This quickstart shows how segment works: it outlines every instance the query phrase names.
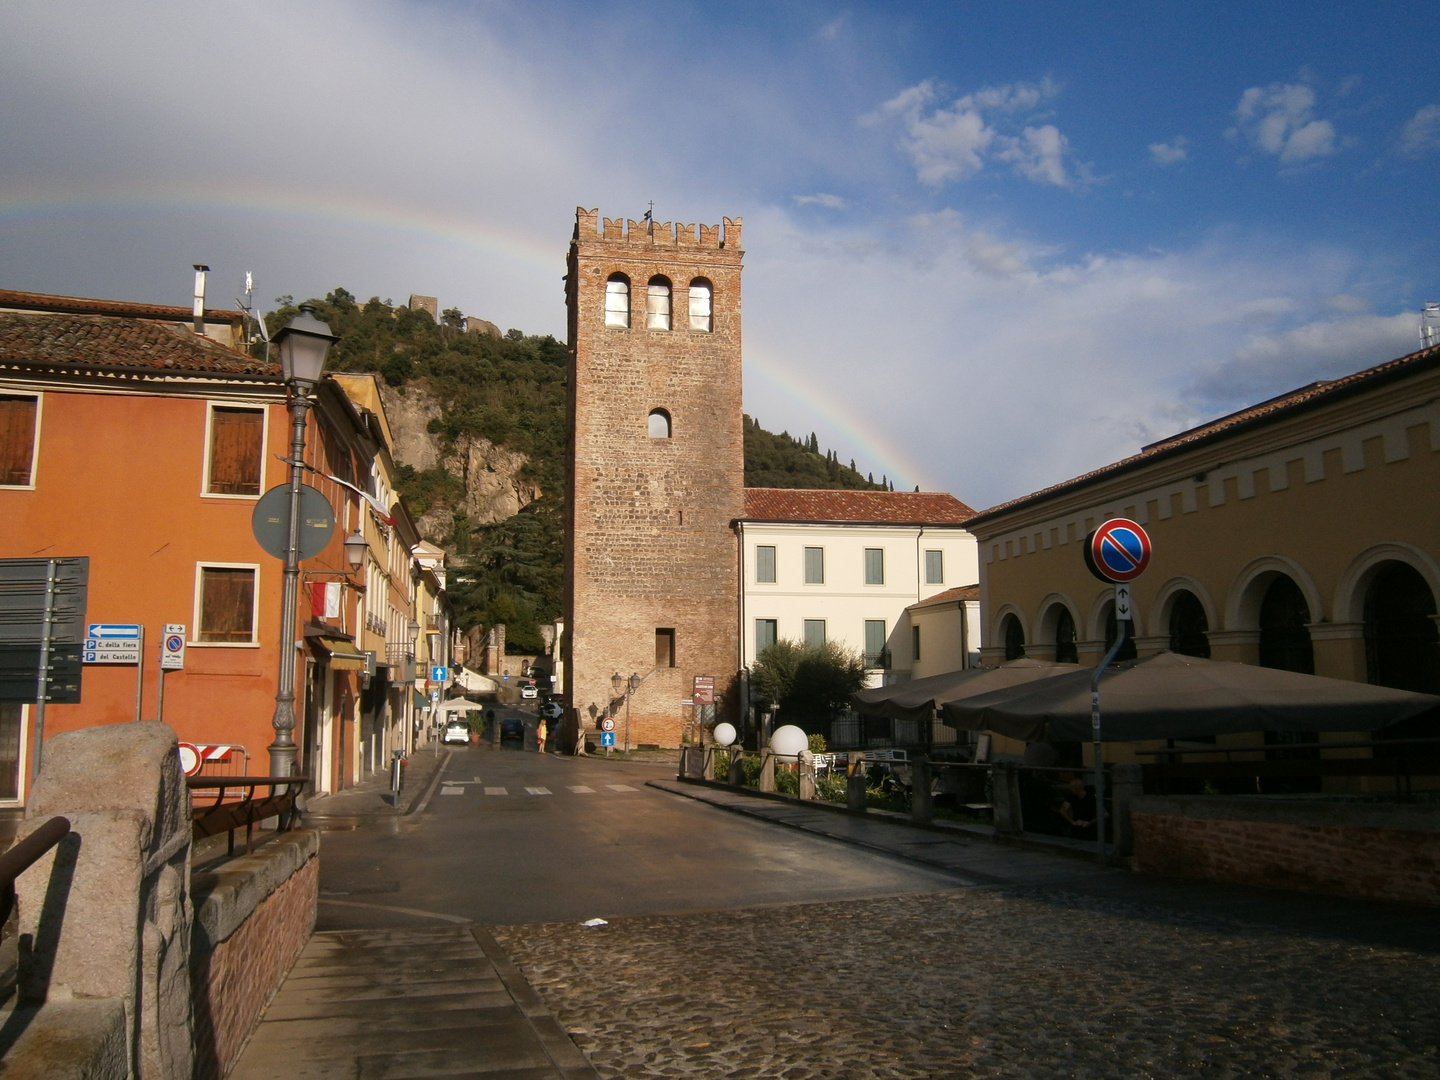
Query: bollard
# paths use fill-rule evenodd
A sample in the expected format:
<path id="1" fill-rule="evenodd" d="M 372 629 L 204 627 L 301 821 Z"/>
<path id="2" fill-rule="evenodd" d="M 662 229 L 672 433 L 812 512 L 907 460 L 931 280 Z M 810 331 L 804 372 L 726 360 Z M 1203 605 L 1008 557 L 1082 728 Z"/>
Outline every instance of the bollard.
<path id="1" fill-rule="evenodd" d="M 911 819 L 918 823 L 929 823 L 933 818 L 932 803 L 932 790 L 930 761 L 926 756 L 920 755 L 911 764 Z"/>
<path id="2" fill-rule="evenodd" d="M 866 778 L 863 770 L 857 770 L 849 773 L 847 777 L 847 810 L 851 812 L 863 813 L 867 810 L 866 787 Z"/>
<path id="3" fill-rule="evenodd" d="M 716 769 L 715 748 L 712 744 L 704 748 L 704 759 L 702 771 L 703 778 L 709 781 L 713 781 L 716 776 Z"/>
<path id="4" fill-rule="evenodd" d="M 1133 832 L 1130 808 L 1131 801 L 1143 793 L 1143 776 L 1142 765 L 1135 763 L 1117 763 L 1111 768 L 1110 791 L 1112 803 L 1112 813 L 1111 822 L 1114 854 L 1121 856 L 1133 855 Z"/>
<path id="5" fill-rule="evenodd" d="M 732 755 L 727 778 L 729 785 L 739 787 L 744 785 L 743 753 L 737 750 Z"/>
<path id="6" fill-rule="evenodd" d="M 997 834 L 1018 834 L 1024 832 L 1017 770 L 1011 762 L 996 762 L 992 766 L 994 828 Z"/>
<path id="7" fill-rule="evenodd" d="M 775 762 L 773 752 L 767 747 L 762 750 L 761 761 L 761 768 L 759 780 L 759 790 L 763 792 L 775 792 Z"/>
<path id="8" fill-rule="evenodd" d="M 813 753 L 807 749 L 801 752 L 798 757 L 798 796 L 800 800 L 814 801 L 816 797 L 814 758 Z"/>

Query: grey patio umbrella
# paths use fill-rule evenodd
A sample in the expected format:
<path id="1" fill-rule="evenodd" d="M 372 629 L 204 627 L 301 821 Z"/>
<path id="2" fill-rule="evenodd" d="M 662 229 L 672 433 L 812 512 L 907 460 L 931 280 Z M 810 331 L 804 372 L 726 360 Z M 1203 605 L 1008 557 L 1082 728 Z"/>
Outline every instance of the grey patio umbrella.
<path id="1" fill-rule="evenodd" d="M 1116 666 L 1105 673 L 1099 686 L 1103 741 L 1131 741 L 1249 732 L 1374 731 L 1440 707 L 1440 697 L 1232 662 L 1214 661 L 1166 652 Z M 1034 683 L 941 702 L 945 722 L 961 728 L 986 729 L 1022 740 L 1090 741 L 1090 669 Z"/>
<path id="2" fill-rule="evenodd" d="M 859 713 L 865 716 L 923 720 L 932 716 L 937 703 L 1001 689 L 1080 670 L 1079 665 L 1022 658 L 989 668 L 977 668 L 935 675 L 900 684 L 867 689 L 852 696 L 852 702 Z"/>

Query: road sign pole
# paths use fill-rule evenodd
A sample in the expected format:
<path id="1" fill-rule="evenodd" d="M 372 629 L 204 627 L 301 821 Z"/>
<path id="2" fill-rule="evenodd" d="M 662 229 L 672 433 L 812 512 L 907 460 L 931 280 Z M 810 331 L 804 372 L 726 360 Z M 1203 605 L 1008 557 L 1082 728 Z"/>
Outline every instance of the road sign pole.
<path id="1" fill-rule="evenodd" d="M 35 716 L 32 781 L 38 777 L 41 766 L 46 699 L 49 688 L 49 671 L 54 603 L 58 562 L 53 558 L 48 560 L 45 607 L 44 611 Z"/>
<path id="2" fill-rule="evenodd" d="M 143 675 L 144 671 L 144 627 L 142 623 L 139 627 L 138 646 L 139 651 L 136 660 L 136 688 L 135 721 L 139 722 L 142 718 Z"/>
<path id="3" fill-rule="evenodd" d="M 157 694 L 157 705 L 156 720 L 163 723 L 163 714 L 164 692 L 166 677 L 166 671 L 163 667 L 158 671 Z"/>

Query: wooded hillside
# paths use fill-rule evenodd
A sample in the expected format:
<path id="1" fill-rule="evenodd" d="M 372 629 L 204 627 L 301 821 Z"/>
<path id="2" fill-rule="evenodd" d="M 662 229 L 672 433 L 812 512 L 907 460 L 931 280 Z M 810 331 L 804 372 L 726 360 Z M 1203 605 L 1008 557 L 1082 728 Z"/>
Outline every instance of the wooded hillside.
<path id="1" fill-rule="evenodd" d="M 440 403 L 440 415 L 427 424 L 442 459 L 465 437 L 480 438 L 525 457 L 517 476 L 539 488 L 540 496 L 503 521 L 474 521 L 461 508 L 467 491 L 464 478 L 441 465 L 422 470 L 398 461 L 397 486 L 413 515 L 435 522 L 426 538 L 451 552 L 450 596 L 460 628 L 505 622 L 509 649 L 522 654 L 543 651 L 538 625 L 561 615 L 567 346 L 548 335 L 531 337 L 513 329 L 498 337 L 493 326 L 464 316 L 458 309 L 445 309 L 438 324 L 428 313 L 374 297 L 362 304 L 341 287 L 315 303 L 318 315 L 339 336 L 326 365 L 334 371 L 375 372 L 402 393 L 421 386 Z M 814 433 L 806 441 L 768 432 L 748 416 L 744 418 L 745 485 L 790 488 L 883 488 L 829 451 L 822 453 Z M 283 297 L 265 319 L 272 335 L 299 311 L 291 297 Z"/>

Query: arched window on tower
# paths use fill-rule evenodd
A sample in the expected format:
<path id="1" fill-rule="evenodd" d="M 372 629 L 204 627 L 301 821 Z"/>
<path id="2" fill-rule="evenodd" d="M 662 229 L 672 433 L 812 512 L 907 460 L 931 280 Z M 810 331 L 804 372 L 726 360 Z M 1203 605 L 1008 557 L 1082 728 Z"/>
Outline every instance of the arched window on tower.
<path id="1" fill-rule="evenodd" d="M 630 328 L 630 311 L 629 280 L 622 274 L 614 274 L 607 280 L 605 307 L 605 327 Z"/>
<path id="2" fill-rule="evenodd" d="M 647 315 L 646 328 L 650 330 L 668 330 L 672 329 L 671 310 L 671 281 L 663 276 L 656 276 L 650 280 L 647 290 Z"/>
<path id="3" fill-rule="evenodd" d="M 689 327 L 691 331 L 710 333 L 713 329 L 712 296 L 712 287 L 708 280 L 697 278 L 689 285 Z"/>
<path id="4" fill-rule="evenodd" d="M 665 409 L 656 409 L 650 412 L 648 420 L 648 436 L 654 438 L 667 439 L 671 437 L 671 417 Z"/>
<path id="5" fill-rule="evenodd" d="M 1308 626 L 1311 617 L 1305 597 L 1294 580 L 1283 574 L 1275 576 L 1266 589 L 1259 611 L 1259 665 L 1306 674 L 1314 674 L 1314 653 Z"/>
<path id="6" fill-rule="evenodd" d="M 1017 617 L 1012 614 L 1007 614 L 1001 622 L 1001 635 L 1004 642 L 1006 661 L 1023 658 L 1025 654 L 1024 631 Z"/>

